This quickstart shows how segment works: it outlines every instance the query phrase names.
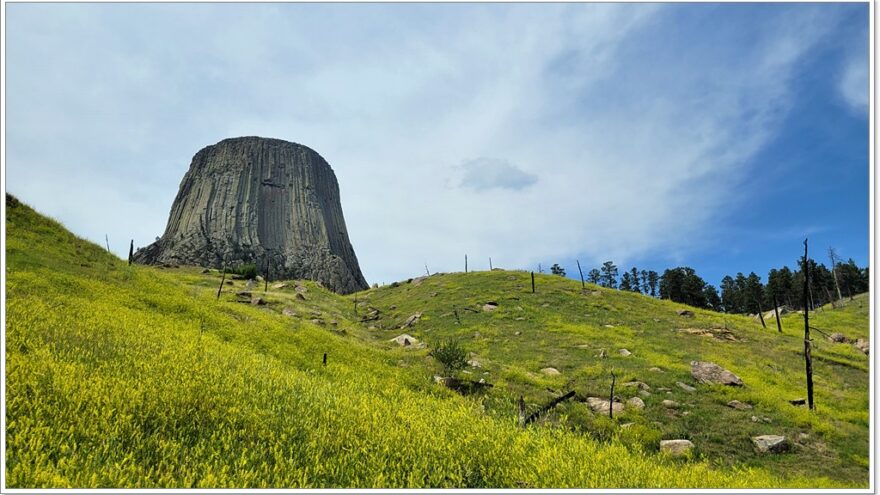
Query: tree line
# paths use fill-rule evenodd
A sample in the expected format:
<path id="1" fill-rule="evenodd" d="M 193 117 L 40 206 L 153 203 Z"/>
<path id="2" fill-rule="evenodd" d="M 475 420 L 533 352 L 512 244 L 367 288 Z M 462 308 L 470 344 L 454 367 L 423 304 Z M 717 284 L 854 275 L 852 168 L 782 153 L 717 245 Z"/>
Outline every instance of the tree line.
<path id="1" fill-rule="evenodd" d="M 728 275 L 723 278 L 720 285 L 720 291 L 700 277 L 693 268 L 685 266 L 666 269 L 662 274 L 652 270 L 639 270 L 636 266 L 623 272 L 611 261 L 605 261 L 601 267 L 591 269 L 586 276 L 587 281 L 608 288 L 634 292 L 703 308 L 729 313 L 752 314 L 772 309 L 775 304 L 788 307 L 794 310 L 803 309 L 804 261 L 799 259 L 795 271 L 787 266 L 769 271 L 765 284 L 756 273 Z M 829 249 L 829 259 L 831 268 L 812 259 L 808 261 L 810 296 L 807 304 L 811 309 L 846 297 L 850 297 L 869 290 L 869 268 L 858 266 L 852 258 L 844 262 L 838 257 L 834 249 Z M 554 265 L 551 272 L 565 277 L 565 271 L 558 265 Z"/>

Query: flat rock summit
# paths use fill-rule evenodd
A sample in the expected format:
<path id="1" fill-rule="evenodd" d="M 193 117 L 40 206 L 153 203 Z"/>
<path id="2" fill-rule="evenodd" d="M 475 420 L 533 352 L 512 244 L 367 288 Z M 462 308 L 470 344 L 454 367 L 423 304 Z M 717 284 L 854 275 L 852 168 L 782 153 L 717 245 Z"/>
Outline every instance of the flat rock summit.
<path id="1" fill-rule="evenodd" d="M 338 182 L 331 167 L 317 152 L 303 145 L 276 139 L 253 137 L 241 137 L 222 140 L 197 152 L 175 198 L 165 232 L 156 242 L 135 252 L 133 260 L 143 264 L 183 264 L 220 268 L 254 263 L 262 274 L 267 266 L 270 279 L 308 279 L 317 281 L 336 292 L 345 294 L 368 288 L 348 236 L 341 207 Z"/>

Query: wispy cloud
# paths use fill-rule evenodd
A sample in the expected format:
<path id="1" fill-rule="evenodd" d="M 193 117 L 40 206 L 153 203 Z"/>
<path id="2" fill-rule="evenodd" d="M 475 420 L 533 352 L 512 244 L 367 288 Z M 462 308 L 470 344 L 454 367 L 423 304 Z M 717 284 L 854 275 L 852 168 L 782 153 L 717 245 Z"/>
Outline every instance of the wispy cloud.
<path id="1" fill-rule="evenodd" d="M 828 32 L 833 10 L 815 6 L 773 7 L 635 4 L 463 5 L 12 5 L 8 6 L 8 176 L 10 189 L 92 239 L 133 237 L 143 246 L 162 232 L 178 184 L 195 151 L 224 137 L 261 134 L 303 143 L 323 154 L 338 174 L 349 232 L 369 281 L 389 281 L 418 271 L 426 259 L 433 270 L 457 270 L 462 254 L 492 256 L 499 266 L 525 266 L 540 258 L 574 256 L 621 260 L 647 252 L 685 250 L 705 236 L 719 210 L 738 197 L 731 186 L 748 172 L 743 165 L 772 138 L 791 103 L 789 83 L 796 66 Z"/>

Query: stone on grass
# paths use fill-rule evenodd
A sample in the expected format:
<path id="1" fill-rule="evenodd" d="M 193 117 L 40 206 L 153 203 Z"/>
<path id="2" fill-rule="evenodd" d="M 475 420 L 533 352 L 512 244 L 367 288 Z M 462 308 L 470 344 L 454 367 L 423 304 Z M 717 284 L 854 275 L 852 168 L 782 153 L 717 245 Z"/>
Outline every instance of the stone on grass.
<path id="1" fill-rule="evenodd" d="M 292 308 L 286 307 L 282 310 L 282 315 L 289 317 L 295 317 L 298 315 L 297 314 Z"/>
<path id="2" fill-rule="evenodd" d="M 778 435 L 762 435 L 760 436 L 752 437 L 752 441 L 756 449 L 760 453 L 782 453 L 788 451 L 790 448 L 790 444 L 784 436 Z"/>
<path id="3" fill-rule="evenodd" d="M 498 304 L 495 302 L 490 302 L 492 301 L 488 302 L 482 306 L 482 310 L 485 312 L 489 312 L 494 311 L 498 308 Z"/>
<path id="4" fill-rule="evenodd" d="M 401 346 L 405 346 L 403 347 L 414 345 L 419 341 L 408 334 L 402 334 L 389 340 L 392 342 L 394 342 Z"/>
<path id="5" fill-rule="evenodd" d="M 870 348 L 870 344 L 868 340 L 860 338 L 853 344 L 855 348 L 866 354 L 869 354 Z"/>
<path id="6" fill-rule="evenodd" d="M 693 317 L 694 315 L 695 314 L 691 311 L 689 310 L 685 310 L 681 309 L 683 310 L 677 310 L 676 312 L 678 316 L 685 317 Z"/>
<path id="7" fill-rule="evenodd" d="M 849 339 L 843 334 L 839 332 L 836 332 L 831 334 L 828 338 L 831 341 L 837 343 L 845 343 L 849 341 Z"/>
<path id="8" fill-rule="evenodd" d="M 673 440 L 661 440 L 660 445 L 660 452 L 675 456 L 682 456 L 686 455 L 694 448 L 694 444 L 691 441 L 683 439 L 675 439 Z"/>
<path id="9" fill-rule="evenodd" d="M 627 382 L 622 384 L 622 386 L 627 387 L 636 387 L 640 390 L 645 390 L 650 391 L 651 387 L 645 383 L 640 381 L 630 381 L 632 382 Z"/>
<path id="10" fill-rule="evenodd" d="M 587 404 L 593 412 L 598 413 L 609 414 L 609 401 L 605 399 L 594 397 L 587 397 Z M 614 413 L 622 412 L 624 409 L 624 405 L 618 402 L 614 402 L 612 407 Z"/>
<path id="11" fill-rule="evenodd" d="M 753 409 L 753 406 L 750 404 L 742 402 L 738 400 L 731 400 L 726 404 L 731 408 L 739 410 L 748 410 Z"/>
<path id="12" fill-rule="evenodd" d="M 644 409 L 645 405 L 644 401 L 638 397 L 633 397 L 627 400 L 626 406 L 629 408 L 638 409 Z"/>
<path id="13" fill-rule="evenodd" d="M 709 362 L 691 361 L 691 374 L 698 382 L 719 384 L 731 386 L 743 386 L 743 382 L 738 376 L 714 363 Z"/>
<path id="14" fill-rule="evenodd" d="M 416 323 L 418 322 L 422 315 L 422 312 L 418 312 L 408 317 L 404 324 L 401 328 L 405 328 L 410 327 Z"/>
<path id="15" fill-rule="evenodd" d="M 674 409 L 679 407 L 679 403 L 675 401 L 667 399 L 662 401 L 662 405 L 665 407 L 669 409 Z"/>
<path id="16" fill-rule="evenodd" d="M 632 353 L 626 349 L 619 349 L 618 352 L 618 354 L 624 357 L 627 357 L 631 355 Z"/>
<path id="17" fill-rule="evenodd" d="M 676 385 L 686 391 L 691 393 L 696 391 L 696 388 L 694 387 L 679 381 L 680 382 L 676 382 Z"/>
<path id="18" fill-rule="evenodd" d="M 556 369 L 551 367 L 547 367 L 540 370 L 543 374 L 550 376 L 560 375 L 561 373 Z"/>

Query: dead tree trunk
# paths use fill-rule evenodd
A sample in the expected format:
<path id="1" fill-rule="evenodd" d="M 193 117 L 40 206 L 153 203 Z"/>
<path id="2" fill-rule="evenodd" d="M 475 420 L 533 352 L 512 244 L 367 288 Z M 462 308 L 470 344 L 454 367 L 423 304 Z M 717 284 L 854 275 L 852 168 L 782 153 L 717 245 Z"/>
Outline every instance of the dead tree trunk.
<path id="1" fill-rule="evenodd" d="M 779 333 L 782 333 L 782 327 L 779 313 L 778 308 L 778 302 L 776 294 L 774 292 L 773 297 L 773 299 L 775 316 Z"/>
<path id="2" fill-rule="evenodd" d="M 489 263 L 490 271 L 494 270 L 493 269 L 493 266 L 491 257 L 489 257 Z"/>
<path id="3" fill-rule="evenodd" d="M 805 360 L 807 390 L 809 409 L 814 410 L 813 386 L 812 375 L 811 343 L 810 336 L 808 299 L 810 296 L 810 279 L 808 266 L 808 240 L 805 238 L 804 245 L 805 249 L 804 254 L 804 286 L 803 290 L 804 306 L 804 354 Z"/>
<path id="4" fill-rule="evenodd" d="M 224 262 L 223 269 L 220 285 L 218 286 L 217 299 L 219 302 L 220 295 L 222 291 L 223 285 L 225 281 L 225 277 L 226 267 Z"/>
<path id="5" fill-rule="evenodd" d="M 832 276 L 834 281 L 837 294 L 838 300 L 842 300 L 842 295 L 837 276 L 837 272 L 836 268 L 837 264 L 837 255 L 833 247 L 829 247 L 829 256 L 831 261 L 832 267 Z"/>
<path id="6" fill-rule="evenodd" d="M 105 234 L 105 240 L 108 253 L 109 252 L 111 251 L 110 248 L 109 243 L 109 239 L 107 234 Z"/>
<path id="7" fill-rule="evenodd" d="M 128 265 L 130 266 L 132 263 L 134 251 L 133 238 L 131 241 L 129 254 L 128 259 Z"/>
<path id="8" fill-rule="evenodd" d="M 525 426 L 526 415 L 525 414 L 525 404 L 523 396 L 521 395 L 518 401 L 518 418 L 520 427 Z"/>
<path id="9" fill-rule="evenodd" d="M 464 258 L 465 264 L 465 273 L 468 273 L 468 267 L 467 256 L 466 254 Z"/>
<path id="10" fill-rule="evenodd" d="M 535 277 L 534 272 L 531 272 L 531 285 L 532 293 L 535 293 Z"/>
<path id="11" fill-rule="evenodd" d="M 758 311 L 758 315 L 763 328 L 767 329 L 763 316 L 763 312 L 759 301 L 755 301 Z"/>
<path id="12" fill-rule="evenodd" d="M 429 272 L 427 264 L 425 262 L 426 275 L 429 276 L 430 276 L 430 272 Z"/>
<path id="13" fill-rule="evenodd" d="M 582 284 L 582 290 L 585 290 L 585 283 L 583 274 L 579 260 L 576 260 Z"/>
<path id="14" fill-rule="evenodd" d="M 325 366 L 327 365 L 327 353 L 325 353 L 323 354 L 322 365 Z"/>
<path id="15" fill-rule="evenodd" d="M 611 373 L 612 379 L 610 391 L 609 402 L 609 419 L 613 419 L 614 392 L 616 377 L 613 371 Z"/>
<path id="16" fill-rule="evenodd" d="M 526 417 L 523 424 L 528 424 L 538 419 L 542 415 L 555 407 L 560 403 L 574 397 L 575 393 L 574 391 L 569 391 L 569 392 L 553 400 L 549 403 L 527 417 Z M 521 409 L 524 415 L 524 402 L 521 402 Z"/>

